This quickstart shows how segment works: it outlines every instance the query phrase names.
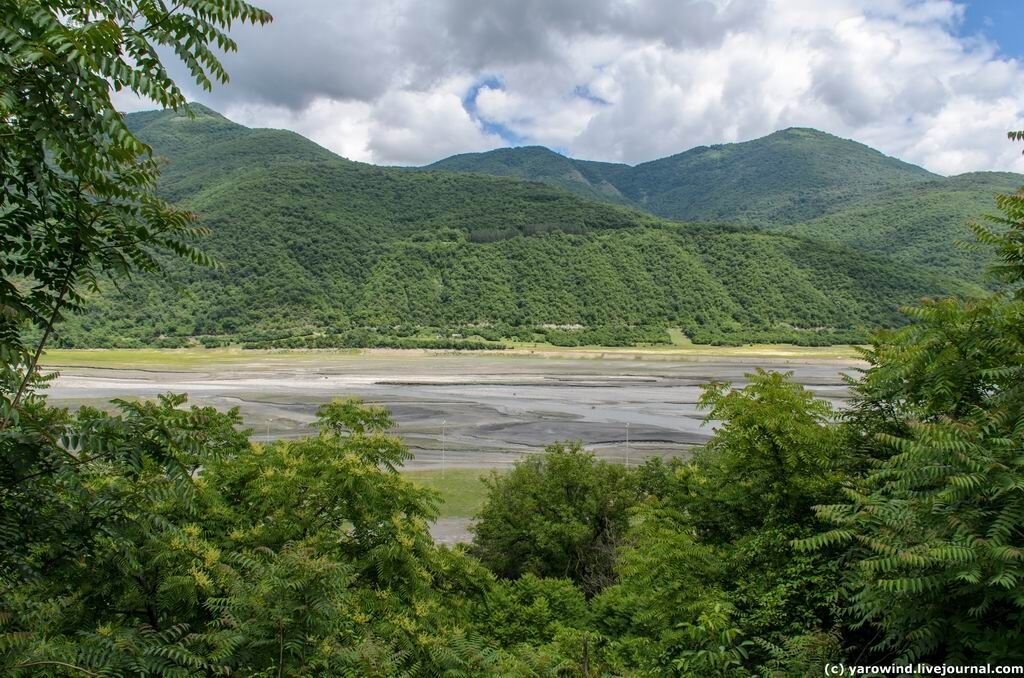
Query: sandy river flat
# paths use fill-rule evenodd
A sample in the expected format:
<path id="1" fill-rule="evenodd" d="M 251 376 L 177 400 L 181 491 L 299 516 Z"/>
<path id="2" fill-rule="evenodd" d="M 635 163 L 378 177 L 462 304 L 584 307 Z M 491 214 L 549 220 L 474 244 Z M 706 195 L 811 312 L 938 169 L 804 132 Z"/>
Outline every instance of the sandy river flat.
<path id="1" fill-rule="evenodd" d="M 840 374 L 854 372 L 860 363 L 847 359 L 761 355 L 686 355 L 603 352 L 537 354 L 374 352 L 306 352 L 301 354 L 244 352 L 225 360 L 217 357 L 183 360 L 173 354 L 165 361 L 148 359 L 132 365 L 131 352 L 117 352 L 122 358 L 113 364 L 99 352 L 56 352 L 48 361 L 61 375 L 48 391 L 53 402 L 74 407 L 81 404 L 101 405 L 112 398 L 148 398 L 164 392 L 186 392 L 193 402 L 225 409 L 238 406 L 254 440 L 309 435 L 317 406 L 332 399 L 353 396 L 391 408 L 401 434 L 415 454 L 411 468 L 436 468 L 440 466 L 501 467 L 556 440 L 579 440 L 603 458 L 625 459 L 627 430 L 632 463 L 647 455 L 675 456 L 706 440 L 711 432 L 696 404 L 702 385 L 716 379 L 743 384 L 744 375 L 758 368 L 792 371 L 795 379 L 821 396 L 840 404 L 846 393 Z"/>
<path id="2" fill-rule="evenodd" d="M 841 407 L 846 391 L 841 374 L 854 372 L 862 365 L 854 360 L 793 349 L 754 351 L 724 349 L 720 354 L 703 347 L 695 353 L 636 352 L 611 350 L 493 353 L 437 353 L 418 351 L 318 352 L 134 352 L 54 351 L 46 363 L 61 374 L 48 391 L 52 402 L 74 408 L 80 405 L 104 406 L 111 398 L 150 398 L 165 392 L 188 393 L 192 402 L 224 409 L 238 407 L 255 441 L 310 435 L 318 406 L 335 398 L 356 397 L 390 408 L 398 431 L 415 455 L 407 469 L 440 470 L 447 468 L 506 468 L 518 459 L 558 440 L 580 440 L 601 458 L 638 464 L 644 456 L 687 456 L 693 446 L 706 442 L 713 429 L 697 406 L 701 386 L 713 380 L 744 384 L 746 375 L 757 368 L 792 372 L 795 380 Z M 470 517 L 461 515 L 442 518 L 431 527 L 435 539 L 442 543 L 468 542 Z"/>

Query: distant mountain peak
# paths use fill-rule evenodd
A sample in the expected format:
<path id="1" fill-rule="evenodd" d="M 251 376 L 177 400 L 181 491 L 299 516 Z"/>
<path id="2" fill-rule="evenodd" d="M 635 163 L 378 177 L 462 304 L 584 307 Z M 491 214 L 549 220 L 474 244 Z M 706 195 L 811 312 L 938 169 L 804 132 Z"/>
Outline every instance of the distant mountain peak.
<path id="1" fill-rule="evenodd" d="M 796 126 L 792 126 L 778 130 L 766 136 L 794 136 L 830 138 L 842 138 L 830 133 L 816 128 Z"/>
<path id="2" fill-rule="evenodd" d="M 496 150 L 513 150 L 530 153 L 535 153 L 556 155 L 562 157 L 567 157 L 548 147 L 541 145 L 521 145 L 519 146 L 507 147 L 503 149 L 493 149 Z"/>
<path id="3" fill-rule="evenodd" d="M 539 145 L 526 145 L 524 146 L 510 146 L 497 148 L 485 151 L 464 153 L 453 155 L 427 166 L 433 168 L 444 169 L 436 166 L 446 164 L 450 165 L 459 160 L 471 160 L 476 161 L 494 158 L 511 159 L 534 158 L 543 158 L 569 160 L 567 157 L 547 147 Z"/>
<path id="4" fill-rule="evenodd" d="M 187 105 L 188 109 L 192 112 L 195 117 L 210 117 L 224 120 L 228 120 L 227 118 L 217 111 L 197 102 L 189 102 Z M 181 114 L 185 115 L 184 110 Z"/>
<path id="5" fill-rule="evenodd" d="M 659 216 L 689 221 L 735 221 L 759 224 L 797 223 L 841 208 L 883 188 L 940 178 L 919 167 L 893 158 L 863 144 L 810 127 L 790 127 L 753 140 L 697 147 L 674 155 L 633 166 L 580 161 L 540 146 L 517 147 L 453 156 L 423 168 L 508 176 L 550 183 L 585 197 L 642 208 Z"/>

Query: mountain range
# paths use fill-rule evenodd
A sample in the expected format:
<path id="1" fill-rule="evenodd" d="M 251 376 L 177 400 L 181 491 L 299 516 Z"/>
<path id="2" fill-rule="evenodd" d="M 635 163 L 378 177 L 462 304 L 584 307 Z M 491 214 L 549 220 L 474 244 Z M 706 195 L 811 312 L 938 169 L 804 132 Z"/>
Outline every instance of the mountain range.
<path id="1" fill-rule="evenodd" d="M 60 340 L 67 346 L 210 345 L 233 341 L 255 346 L 451 345 L 477 340 L 543 339 L 557 343 L 624 343 L 668 340 L 667 327 L 700 342 L 788 341 L 806 344 L 861 341 L 871 329 L 900 324 L 899 307 L 927 295 L 976 294 L 984 283 L 977 255 L 953 247 L 952 240 L 966 237 L 965 221 L 992 209 L 992 196 L 1024 184 L 1024 175 L 980 173 L 943 178 L 854 142 L 809 129 L 787 129 L 754 141 L 700 148 L 637 166 L 575 160 L 536 146 L 454 156 L 424 168 L 390 168 L 349 161 L 292 132 L 243 127 L 198 104 L 192 116 L 166 111 L 128 114 L 131 130 L 167 160 L 159 188 L 165 196 L 197 212 L 212 233 L 203 247 L 221 263 L 217 268 L 198 268 L 169 259 L 164 276 L 141 276 L 121 290 L 105 290 L 91 299 L 88 312 L 70 322 Z"/>
<path id="2" fill-rule="evenodd" d="M 1012 192 L 1024 184 L 1024 175 L 1002 172 L 974 172 L 946 178 L 884 154 L 865 145 L 813 129 L 790 128 L 747 142 L 700 147 L 672 156 L 633 166 L 571 159 L 542 147 L 521 147 L 452 156 L 423 168 L 514 177 L 556 185 L 585 198 L 634 207 L 673 220 L 745 224 L 766 231 L 797 234 L 888 256 L 910 263 L 923 263 L 939 271 L 982 282 L 983 259 L 950 246 L 966 237 L 965 223 L 993 210 L 993 194 Z"/>
<path id="3" fill-rule="evenodd" d="M 427 168 L 483 173 L 550 182 L 584 196 L 637 207 L 666 218 L 690 221 L 722 221 L 763 224 L 790 223 L 806 220 L 885 190 L 940 178 L 921 168 L 884 155 L 869 147 L 812 129 L 791 128 L 748 142 L 695 148 L 679 154 L 634 166 L 569 159 L 542 147 L 507 148 L 487 153 L 457 155 L 435 163 Z"/>

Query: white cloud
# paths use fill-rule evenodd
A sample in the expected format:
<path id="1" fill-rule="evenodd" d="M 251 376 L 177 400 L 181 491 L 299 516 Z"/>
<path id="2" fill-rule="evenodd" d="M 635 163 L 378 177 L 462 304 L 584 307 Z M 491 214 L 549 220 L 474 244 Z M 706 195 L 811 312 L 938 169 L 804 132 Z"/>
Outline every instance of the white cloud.
<path id="1" fill-rule="evenodd" d="M 398 90 L 386 93 L 371 103 L 360 101 L 338 101 L 320 96 L 299 109 L 270 104 L 232 103 L 221 111 L 229 118 L 246 126 L 290 129 L 308 137 L 344 157 L 352 160 L 382 164 L 422 164 L 460 152 L 489 150 L 504 145 L 500 138 L 484 131 L 480 122 L 473 119 L 464 108 L 458 92 L 463 88 L 451 84 L 447 89 L 420 91 Z"/>
<path id="2" fill-rule="evenodd" d="M 515 131 L 518 136 L 537 144 L 558 147 L 563 146 L 578 135 L 593 115 L 605 105 L 577 95 L 573 92 L 559 93 L 543 98 L 528 96 L 514 89 L 483 87 L 476 97 L 477 114 L 482 118 Z"/>
<path id="3" fill-rule="evenodd" d="M 485 132 L 480 123 L 472 118 L 463 106 L 459 93 L 442 88 L 423 92 L 403 90 L 390 92 L 377 101 L 369 128 L 368 148 L 374 161 L 383 164 L 425 164 L 446 156 L 461 152 L 488 150 L 504 145 L 500 137 Z"/>
<path id="4" fill-rule="evenodd" d="M 369 149 L 369 127 L 372 121 L 372 107 L 367 103 L 355 101 L 337 101 L 320 96 L 298 111 L 284 106 L 255 103 L 232 104 L 221 111 L 229 118 L 245 126 L 290 129 L 314 140 L 342 156 L 352 160 L 369 161 L 374 159 Z"/>
<path id="5" fill-rule="evenodd" d="M 984 169 L 1024 169 L 1024 157 L 1004 139 L 1007 129 L 1024 127 L 1024 63 L 1000 57 L 994 46 L 977 37 L 957 35 L 964 8 L 951 0 L 460 0 L 381 0 L 372 4 L 347 0 L 264 1 L 276 16 L 272 28 L 238 30 L 240 52 L 227 60 L 233 83 L 199 99 L 248 125 L 289 127 L 350 158 L 388 164 L 422 164 L 453 153 L 487 149 L 506 143 L 499 136 L 561 148 L 581 157 L 635 163 L 679 152 L 693 146 L 754 138 L 788 126 L 811 126 L 858 140 L 942 174 Z M 464 99 L 475 90 L 475 100 L 464 106 Z"/>

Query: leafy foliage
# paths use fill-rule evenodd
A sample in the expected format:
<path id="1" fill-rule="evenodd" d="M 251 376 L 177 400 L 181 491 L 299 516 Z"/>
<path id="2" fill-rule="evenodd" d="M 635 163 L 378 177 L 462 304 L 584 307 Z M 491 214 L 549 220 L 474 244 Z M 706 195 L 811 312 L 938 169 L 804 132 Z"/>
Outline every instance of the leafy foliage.
<path id="1" fill-rule="evenodd" d="M 977 248 L 949 245 L 965 240 L 976 217 L 990 210 L 994 196 L 1015 191 L 1024 181 L 1024 175 L 997 172 L 977 172 L 889 189 L 859 200 L 836 211 L 802 223 L 767 226 L 768 230 L 802 236 L 844 245 L 872 254 L 884 254 L 907 264 L 923 265 L 932 270 L 941 270 L 962 279 L 990 284 L 984 273 L 988 253 Z"/>
<path id="2" fill-rule="evenodd" d="M 324 407 L 320 437 L 253 447 L 237 430 L 238 413 L 220 414 L 208 409 L 179 410 L 183 397 L 166 397 L 154 404 L 122 403 L 119 417 L 85 409 L 67 424 L 67 435 L 79 438 L 82 450 L 108 450 L 79 460 L 73 475 L 41 476 L 19 487 L 36 501 L 35 511 L 48 518 L 65 516 L 56 533 L 21 532 L 17 543 L 5 543 L 5 572 L 36 573 L 4 585 L 3 666 L 9 671 L 59 662 L 93 672 L 168 674 L 279 671 L 282 675 L 331 674 L 390 675 L 407 670 L 473 670 L 489 651 L 487 643 L 467 640 L 469 600 L 459 615 L 459 595 L 488 589 L 488 578 L 462 556 L 435 548 L 426 527 L 435 510 L 433 494 L 409 484 L 394 470 L 409 454 L 401 442 L 380 432 L 389 422 L 385 413 L 351 401 Z"/>
<path id="3" fill-rule="evenodd" d="M 481 633 L 494 638 L 504 647 L 511 648 L 537 646 L 550 642 L 564 629 L 582 630 L 589 627 L 590 615 L 583 592 L 570 581 L 563 579 L 543 579 L 528 573 L 516 579 L 500 581 L 486 593 L 481 604 L 474 612 L 475 621 Z"/>
<path id="4" fill-rule="evenodd" d="M 517 462 L 513 470 L 505 474 L 494 474 L 487 481 L 489 495 L 474 527 L 474 555 L 500 577 L 515 578 L 527 573 L 544 577 L 564 577 L 574 581 L 591 595 L 613 581 L 614 552 L 627 527 L 627 510 L 640 499 L 640 487 L 624 467 L 597 460 L 577 443 L 550 445 L 543 454 Z"/>
<path id="5" fill-rule="evenodd" d="M 0 430 L 18 416 L 18 407 L 34 375 L 40 351 L 54 326 L 67 312 L 81 309 L 86 288 L 96 288 L 101 277 L 122 278 L 131 270 L 154 270 L 158 265 L 155 252 L 166 251 L 202 264 L 209 260 L 190 243 L 201 232 L 192 213 L 155 195 L 158 166 L 149 147 L 135 137 L 111 103 L 110 90 L 126 90 L 174 109 L 184 109 L 186 100 L 163 66 L 157 48 L 169 47 L 188 66 L 195 83 L 206 88 L 228 78 L 214 50 L 232 51 L 236 45 L 223 31 L 234 21 L 267 23 L 271 16 L 245 2 L 181 2 L 171 11 L 161 3 L 118 0 L 109 2 L 31 1 L 6 0 L 0 4 L 0 229 L 0 352 L 5 371 L 0 375 Z M 30 346 L 22 332 L 27 323 L 38 327 L 38 342 Z"/>
<path id="6" fill-rule="evenodd" d="M 980 246 L 988 246 L 994 250 L 999 262 L 990 268 L 990 272 L 998 279 L 1015 287 L 1017 299 L 1024 297 L 1024 230 L 1021 226 L 1024 221 L 1024 189 L 1018 189 L 1015 193 L 996 196 L 996 203 L 1002 214 L 986 216 L 986 220 L 996 228 L 975 222 L 971 226 Z"/>
<path id="7" fill-rule="evenodd" d="M 850 605 L 856 623 L 877 630 L 874 649 L 912 660 L 1015 662 L 1022 658 L 1022 553 L 1020 539 L 1024 525 L 1022 449 L 1024 430 L 1024 307 L 1019 295 L 998 294 L 978 302 L 945 301 L 913 309 L 915 325 L 881 338 L 865 356 L 872 365 L 857 388 L 851 425 L 871 433 L 860 452 L 876 462 L 846 490 L 844 502 L 821 506 L 817 511 L 835 527 L 801 543 L 804 548 L 846 544 L 852 561 Z M 1024 279 L 1017 248 L 1023 227 L 1020 217 L 1024 197 L 1019 193 L 1001 197 L 1003 233 L 976 227 L 982 243 L 992 245 L 1001 261 L 997 270 L 1013 291 Z"/>
<path id="8" fill-rule="evenodd" d="M 739 675 L 770 659 L 764 649 L 786 644 L 792 638 L 813 636 L 836 625 L 837 613 L 832 598 L 840 579 L 834 556 L 795 553 L 790 540 L 816 533 L 811 506 L 835 495 L 843 475 L 830 407 L 778 373 L 757 372 L 744 388 L 730 391 L 725 384 L 707 386 L 700 402 L 710 410 L 708 419 L 722 422 L 713 438 L 690 463 L 673 465 L 651 501 L 640 507 L 617 560 L 619 582 L 596 598 L 597 622 L 627 663 L 653 673 L 676 672 L 681 675 Z M 796 663 L 802 660 L 794 654 L 786 660 Z"/>
<path id="9" fill-rule="evenodd" d="M 827 402 L 815 399 L 807 390 L 789 381 L 787 374 L 759 371 L 751 376 L 751 383 L 742 389 L 729 391 L 727 384 L 711 384 L 705 389 L 698 403 L 709 410 L 708 420 L 723 422 L 697 460 L 692 502 L 706 501 L 710 493 L 716 506 L 692 507 L 693 514 L 710 517 L 715 522 L 697 525 L 699 532 L 714 540 L 732 540 L 754 526 L 807 524 L 811 506 L 828 499 L 843 476 L 837 457 L 840 453 L 833 427 L 828 426 L 833 412 Z"/>

